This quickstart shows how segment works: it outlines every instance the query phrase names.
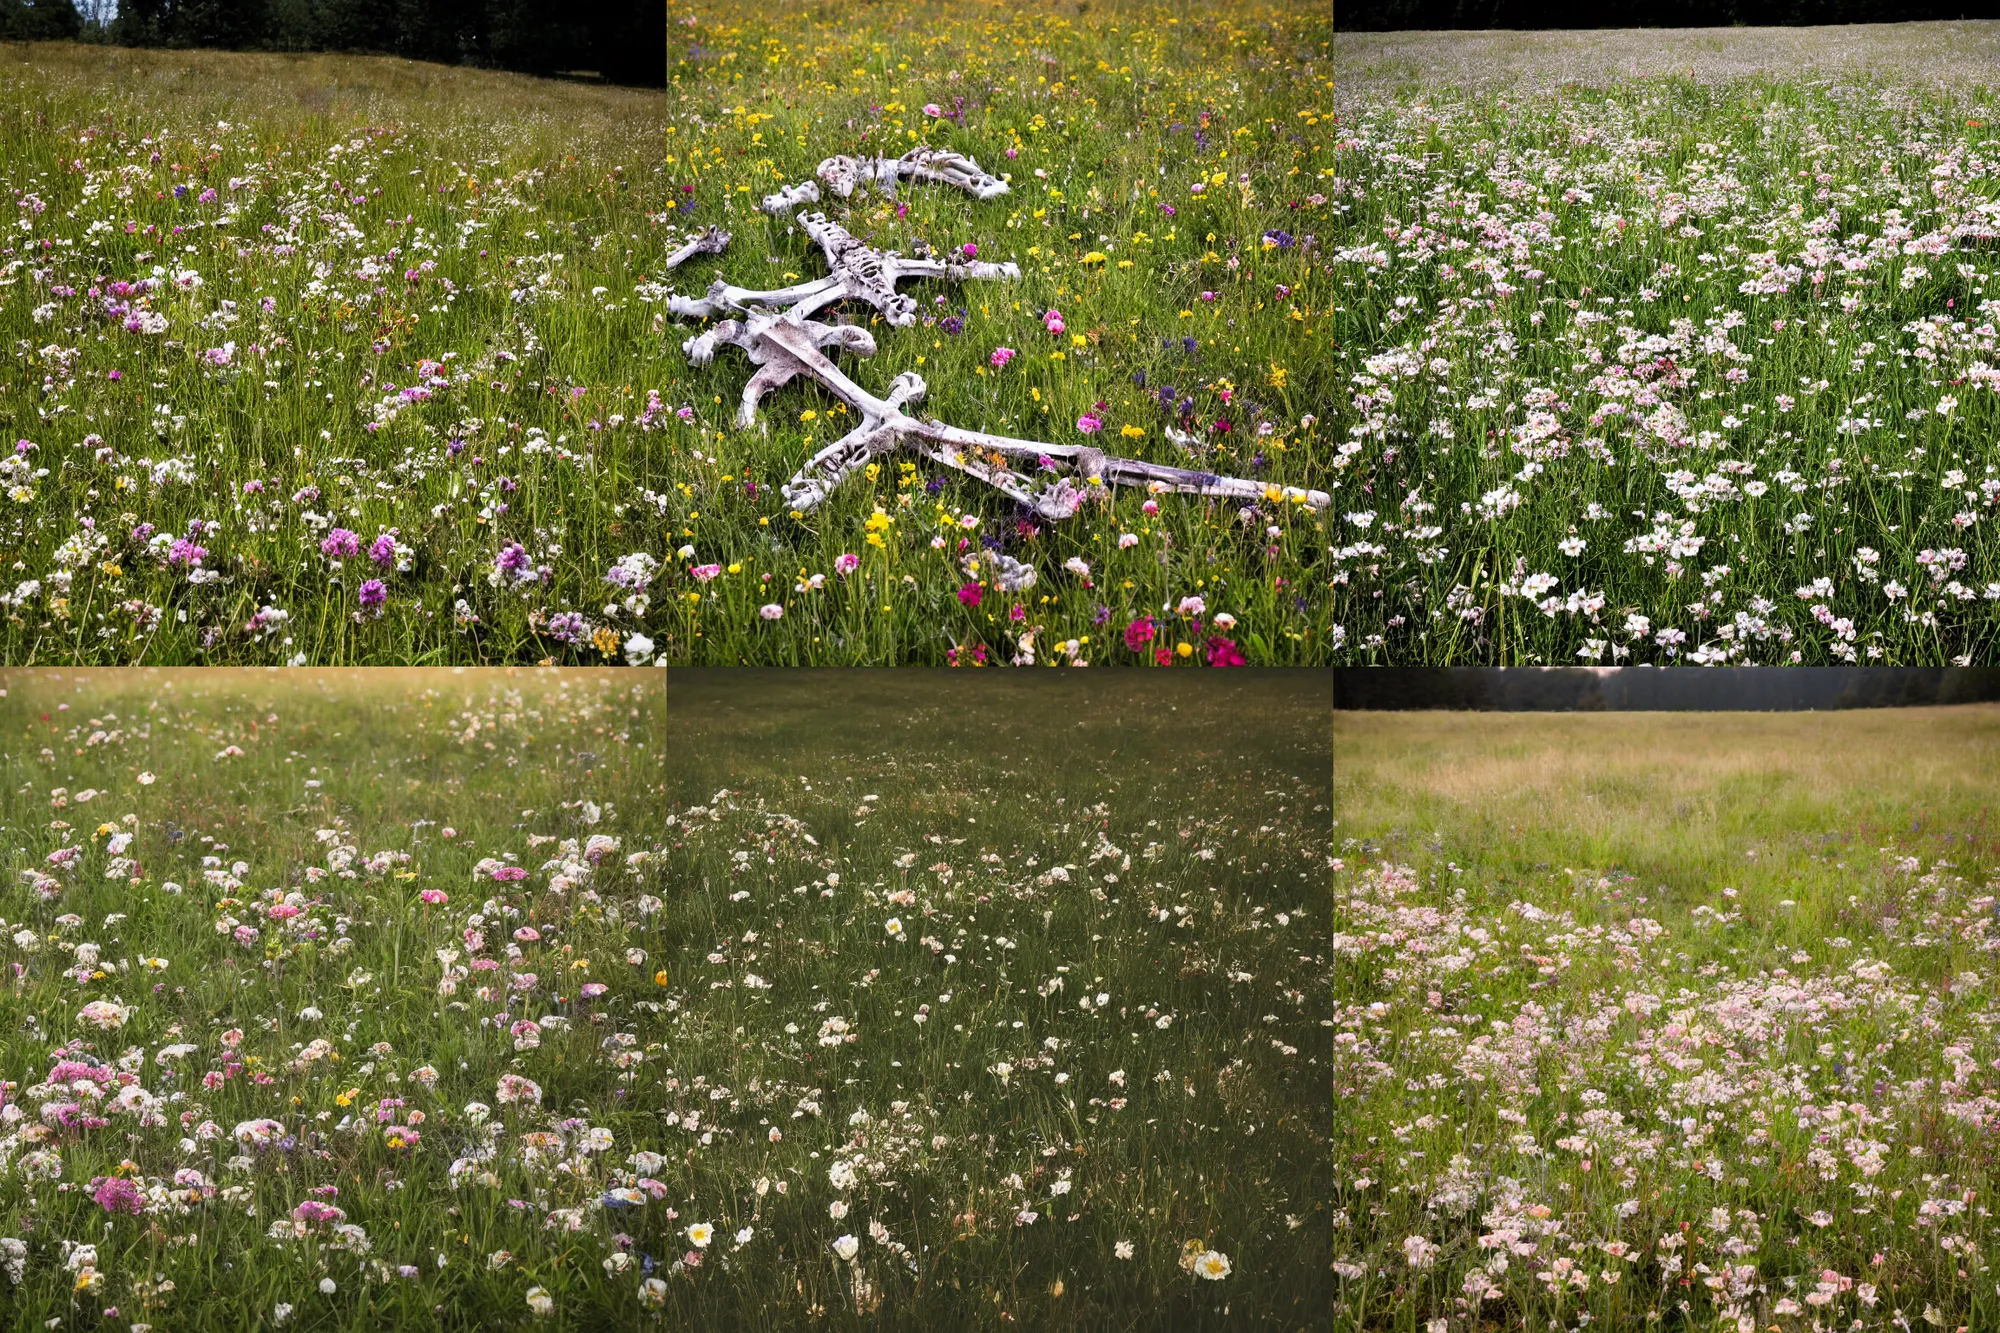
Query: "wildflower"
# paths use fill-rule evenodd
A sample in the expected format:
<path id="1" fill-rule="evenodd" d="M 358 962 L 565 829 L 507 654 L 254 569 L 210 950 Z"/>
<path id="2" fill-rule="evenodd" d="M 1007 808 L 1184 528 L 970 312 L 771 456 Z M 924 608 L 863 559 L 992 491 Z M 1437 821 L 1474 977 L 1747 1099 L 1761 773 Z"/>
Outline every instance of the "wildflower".
<path id="1" fill-rule="evenodd" d="M 981 602 L 983 595 L 983 588 L 981 584 L 974 582 L 970 582 L 961 586 L 957 591 L 956 596 L 961 603 L 968 607 L 977 607 Z"/>
<path id="2" fill-rule="evenodd" d="M 1139 617 L 1128 623 L 1123 632 L 1124 641 L 1128 651 L 1139 652 L 1154 638 L 1155 625 L 1151 617 Z"/>
<path id="3" fill-rule="evenodd" d="M 530 1311 L 538 1317 L 546 1317 L 554 1311 L 554 1300 L 545 1289 L 536 1285 L 528 1291 L 526 1298 Z"/>
<path id="4" fill-rule="evenodd" d="M 1014 350 L 1005 346 L 995 347 L 989 359 L 990 365 L 995 368 L 1003 367 L 1018 354 Z"/>
<path id="5" fill-rule="evenodd" d="M 520 1075 L 510 1073 L 500 1076 L 495 1099 L 503 1105 L 523 1104 L 532 1105 L 539 1104 L 542 1093 L 541 1086 Z"/>
<path id="6" fill-rule="evenodd" d="M 324 554 L 333 557 L 348 557 L 358 554 L 360 548 L 359 537 L 353 532 L 345 528 L 337 527 L 330 530 L 320 543 L 320 548 Z"/>
<path id="7" fill-rule="evenodd" d="M 1232 1269 L 1227 1255 L 1211 1249 L 1204 1251 L 1194 1258 L 1193 1271 L 1197 1276 L 1206 1280 L 1217 1281 L 1227 1277 Z"/>
<path id="8" fill-rule="evenodd" d="M 357 593 L 359 604 L 364 608 L 381 607 L 386 601 L 386 585 L 379 579 L 369 579 L 361 585 Z"/>
<path id="9" fill-rule="evenodd" d="M 712 1241 L 714 1229 L 709 1223 L 694 1223 L 686 1228 L 685 1232 L 690 1242 L 698 1249 L 705 1249 Z"/>
<path id="10" fill-rule="evenodd" d="M 1210 635 L 1206 642 L 1206 660 L 1210 667 L 1239 667 L 1247 665 L 1246 659 L 1232 640 L 1219 635 Z"/>
<path id="11" fill-rule="evenodd" d="M 1088 435 L 1098 432 L 1102 426 L 1102 421 L 1096 414 L 1087 412 L 1078 418 L 1075 424 L 1079 431 Z"/>
<path id="12" fill-rule="evenodd" d="M 1065 332 L 1066 326 L 1062 315 L 1059 310 L 1052 308 L 1043 314 L 1043 322 L 1048 333 L 1054 336 L 1059 336 Z"/>
<path id="13" fill-rule="evenodd" d="M 832 1248 L 836 1255 L 844 1261 L 852 1262 L 858 1253 L 859 1247 L 859 1240 L 851 1234 L 844 1234 L 836 1239 L 832 1244 Z"/>
<path id="14" fill-rule="evenodd" d="M 628 664 L 635 666 L 644 665 L 651 659 L 655 649 L 654 641 L 646 635 L 634 632 L 625 639 L 623 647 Z"/>
<path id="15" fill-rule="evenodd" d="M 769 603 L 760 607 L 758 613 L 761 618 L 768 621 L 775 621 L 782 618 L 785 613 L 782 605 L 775 603 Z"/>

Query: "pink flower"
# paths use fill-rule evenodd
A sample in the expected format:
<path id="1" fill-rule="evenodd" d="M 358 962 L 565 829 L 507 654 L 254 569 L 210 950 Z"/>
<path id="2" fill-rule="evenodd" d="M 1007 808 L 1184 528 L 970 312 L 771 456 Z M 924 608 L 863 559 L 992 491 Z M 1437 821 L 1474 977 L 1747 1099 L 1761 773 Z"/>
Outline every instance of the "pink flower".
<path id="1" fill-rule="evenodd" d="M 705 583 L 720 575 L 723 567 L 718 563 L 691 567 L 690 574 L 699 582 Z"/>
<path id="2" fill-rule="evenodd" d="M 1076 426 L 1079 431 L 1086 434 L 1094 434 L 1102 427 L 1102 420 L 1092 413 L 1086 413 L 1077 419 Z"/>
<path id="3" fill-rule="evenodd" d="M 517 882 L 525 879 L 528 873 L 525 868 L 517 866 L 503 866 L 495 868 L 491 873 L 491 877 L 496 881 L 503 882 Z"/>
<path id="4" fill-rule="evenodd" d="M 922 110 L 924 115 L 935 118 L 939 117 L 943 114 L 942 109 L 937 103 L 927 103 Z"/>
<path id="5" fill-rule="evenodd" d="M 859 556 L 851 553 L 844 553 L 835 558 L 834 565 L 836 572 L 844 576 L 852 573 L 859 568 L 860 562 Z"/>
<path id="6" fill-rule="evenodd" d="M 419 899 L 427 905 L 436 906 L 445 906 L 449 901 L 448 896 L 443 890 L 435 889 L 426 889 L 419 892 Z"/>
<path id="7" fill-rule="evenodd" d="M 127 1213 L 135 1216 L 144 1211 L 144 1203 L 137 1187 L 132 1181 L 117 1176 L 94 1181 L 93 1200 L 108 1213 Z"/>
<path id="8" fill-rule="evenodd" d="M 609 988 L 607 984 L 599 982 L 590 982 L 582 986 L 581 991 L 582 998 L 595 999 L 607 993 Z"/>
<path id="9" fill-rule="evenodd" d="M 974 243 L 968 242 L 961 246 L 961 253 L 968 259 L 976 257 L 978 250 L 978 246 Z"/>
<path id="10" fill-rule="evenodd" d="M 1002 346 L 996 348 L 991 355 L 989 361 L 991 366 L 998 368 L 1004 367 L 1016 354 L 1015 350 L 1007 347 Z"/>
<path id="11" fill-rule="evenodd" d="M 1052 335 L 1061 335 L 1067 327 L 1059 310 L 1052 308 L 1044 313 L 1043 320 L 1046 330 Z"/>
<path id="12" fill-rule="evenodd" d="M 957 590 L 956 596 L 966 607 L 977 607 L 981 602 L 983 595 L 983 589 L 979 583 L 967 583 Z"/>
<path id="13" fill-rule="evenodd" d="M 350 530 L 343 528 L 333 528 L 320 543 L 320 548 L 327 556 L 352 556 L 359 553 L 360 547 L 358 536 Z"/>

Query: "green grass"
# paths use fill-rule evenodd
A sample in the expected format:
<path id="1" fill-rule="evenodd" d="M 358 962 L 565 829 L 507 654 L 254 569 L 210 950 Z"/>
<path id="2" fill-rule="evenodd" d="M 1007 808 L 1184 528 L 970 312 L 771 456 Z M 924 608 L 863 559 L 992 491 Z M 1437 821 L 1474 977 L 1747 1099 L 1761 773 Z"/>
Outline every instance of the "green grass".
<path id="1" fill-rule="evenodd" d="M 296 1307 L 287 1328 L 493 1328 L 529 1322 L 526 1290 L 538 1284 L 556 1295 L 560 1327 L 601 1327 L 639 1317 L 637 1270 L 612 1283 L 600 1264 L 614 1213 L 592 1213 L 583 1232 L 550 1230 L 548 1212 L 590 1203 L 636 1147 L 667 1147 L 650 1062 L 637 1088 L 613 1064 L 612 1032 L 632 1033 L 653 1062 L 666 1035 L 649 972 L 624 961 L 626 947 L 657 944 L 632 899 L 665 890 L 659 844 L 664 691 L 658 675 L 606 672 L 351 672 L 311 675 L 206 670 L 109 673 L 10 672 L 0 677 L 0 813 L 9 883 L 6 988 L 0 995 L 0 1070 L 7 1080 L 0 1234 L 25 1244 L 23 1280 L 0 1285 L 7 1325 L 183 1329 L 272 1328 L 280 1303 Z M 497 900 L 485 956 L 501 955 L 516 921 L 545 923 L 545 941 L 523 947 L 540 980 L 515 1017 L 566 1014 L 575 1025 L 519 1056 L 467 984 L 441 995 L 439 949 L 454 944 L 488 895 Z M 158 1102 L 97 1127 L 45 1123 L 40 1113 L 66 1099 L 44 1084 L 58 1047 L 128 1074 Z M 499 1108 L 495 1184 L 448 1185 L 448 1165 L 484 1142 L 466 1104 L 495 1104 L 496 1077 L 517 1068 L 546 1088 L 541 1110 Z M 613 1130 L 618 1146 L 575 1176 L 525 1166 L 518 1136 L 570 1115 Z M 545 870 L 512 887 L 475 870 L 484 857 L 515 859 L 528 868 L 595 834 L 620 840 L 593 875 L 556 897 Z M 121 1167 L 144 1187 L 174 1190 L 176 1171 L 198 1171 L 213 1197 L 153 1201 L 140 1216 L 106 1214 L 90 1185 Z M 338 1248 L 322 1222 L 311 1238 L 273 1241 L 266 1232 L 324 1185 L 369 1246 Z M 391 1147 L 375 1117 L 385 1097 L 425 1115 L 414 1148 Z M 279 1120 L 295 1147 L 239 1148 L 231 1131 L 261 1117 Z M 67 1242 L 95 1244 L 98 1285 L 80 1291 L 64 1263 Z M 78 1017 L 87 1003 L 115 999 L 130 1009 L 122 1029 L 98 1031 Z M 639 1248 L 662 1254 L 663 1225 L 632 1222 Z M 63 846 L 83 849 L 70 871 L 53 872 L 46 857 Z M 306 910 L 286 922 L 266 916 L 278 893 Z M 612 988 L 594 1003 L 575 989 L 588 975 Z M 52 1153 L 61 1161 L 59 1181 L 32 1174 Z M 303 1044 L 324 1040 L 332 1053 L 304 1061 Z M 438 1073 L 434 1089 L 411 1077 L 427 1065 Z M 495 1270 L 488 1257 L 504 1249 L 519 1258 Z M 115 864 L 110 840 L 132 836 Z"/>
<path id="2" fill-rule="evenodd" d="M 1832 714 L 1336 715 L 1335 1082 L 1336 1327 L 1366 1329 L 1576 1327 L 1754 1328 L 1984 1326 L 1997 1317 L 1984 1200 L 1995 1184 L 1994 894 L 2000 890 L 2000 849 L 1992 823 L 2000 710 L 1984 706 Z"/>
<path id="3" fill-rule="evenodd" d="M 1327 685 L 1324 675 L 1243 673 L 1214 684 L 1132 673 L 972 684 L 944 673 L 673 673 L 617 671 L 144 671 L 0 675 L 0 839 L 10 891 L 0 935 L 0 1273 L 20 1240 L 21 1283 L 0 1277 L 0 1323 L 205 1330 L 269 1327 L 289 1304 L 287 1329 L 1055 1327 L 1312 1329 L 1328 1307 Z M 130 1076 L 136 1105 L 108 1115 L 74 1081 Z M 324 1186 L 344 1215 L 274 1238 Z M 106 1209 L 103 1178 L 123 1173 L 143 1192 L 138 1216 Z M 1204 1281 L 1182 1263 L 1207 1250 L 1228 1257 L 1228 1276 Z M 106 1067 L 48 1085 L 59 1052 Z M 502 1103 L 507 1076 L 533 1080 L 539 1102 Z M 115 1030 L 83 1017 L 97 1001 L 124 1007 Z M 98 1247 L 78 1292 L 73 1243 Z M 238 1144 L 264 1118 L 283 1143 Z"/>
<path id="4" fill-rule="evenodd" d="M 2000 495 L 1992 373 L 2000 198 L 1991 164 L 1996 128 L 1990 23 L 1637 38 L 1631 34 L 1349 37 L 1337 44 L 1339 248 L 1330 252 L 1342 389 L 1329 411 L 1341 443 L 1332 602 L 1346 661 L 1388 664 L 1975 662 L 1991 660 L 2000 621 L 2000 551 L 1989 537 Z"/>
<path id="5" fill-rule="evenodd" d="M 0 78 L 0 178 L 17 204 L 0 260 L 0 328 L 12 345 L 0 406 L 29 443 L 0 500 L 0 544 L 14 552 L 0 651 L 11 662 L 589 663 L 657 654 L 675 663 L 1105 662 L 1204 661 L 1220 636 L 1258 665 L 1324 662 L 1333 652 L 1322 568 L 1330 521 L 1292 504 L 1233 505 L 1128 492 L 1061 524 L 1028 523 L 978 482 L 890 459 L 808 516 L 788 512 L 777 489 L 828 436 L 835 401 L 796 385 L 768 400 L 765 427 L 738 433 L 730 419 L 749 365 L 734 353 L 691 368 L 663 308 L 668 285 L 698 293 L 717 273 L 754 288 L 821 271 L 810 243 L 755 210 L 755 200 L 832 155 L 948 145 L 1013 178 L 1013 193 L 986 205 L 937 186 L 821 204 L 875 246 L 974 245 L 1023 267 L 1018 283 L 915 287 L 925 317 L 914 329 L 878 329 L 879 356 L 849 370 L 878 392 L 902 369 L 926 376 L 929 411 L 953 423 L 1066 443 L 1095 403 L 1118 450 L 1293 485 L 1315 485 L 1329 470 L 1328 278 L 1315 258 L 1331 221 L 1330 13 L 1232 5 L 1000 6 L 957 0 L 912 11 L 864 4 L 705 6 L 673 25 L 667 90 L 621 91 L 371 59 L 9 46 Z M 961 599 L 982 543 L 1034 566 L 1033 589 Z M 683 234 L 716 222 L 736 235 L 727 254 L 662 272 Z M 331 526 L 402 544 L 382 561 L 321 552 Z M 1163 434 L 1169 424 L 1197 433 L 1196 464 Z M 1152 641 L 1126 648 L 1126 627 L 1151 620 Z M 114 294 L 160 267 L 158 290 Z M 1002 371 L 988 364 L 1001 345 L 1022 353 Z M 1059 340 L 1041 322 L 1052 307 L 1068 322 Z M 393 409 L 412 385 L 432 395 Z"/>
<path id="6" fill-rule="evenodd" d="M 745 1180 L 766 1173 L 793 1186 L 771 1223 L 776 1249 L 694 1305 L 721 1326 L 803 1327 L 861 1309 L 901 1327 L 1318 1327 L 1328 1304 L 1324 882 L 1328 784 L 1325 677 L 1254 674 L 1227 688 L 1132 676 L 974 683 L 940 673 L 675 673 L 671 676 L 673 837 L 668 877 L 687 888 L 668 916 L 691 957 L 686 1016 L 690 1068 L 734 1068 L 732 1086 L 768 1090 L 745 1105 L 742 1137 L 696 1160 L 708 1193 L 742 1199 Z M 1207 1282 L 1182 1270 L 1189 1250 L 1225 1253 L 1233 1271 Z M 828 1185 L 831 1162 L 867 1158 L 863 1185 L 843 1196 Z M 906 1263 L 865 1239 L 871 1217 L 916 1251 Z M 858 1269 L 836 1262 L 827 1248 L 842 1232 L 865 1238 Z M 825 1048 L 815 1038 L 830 1017 L 850 1023 L 859 1041 Z M 761 1142 L 763 1115 L 784 1130 L 781 1146 Z M 798 1097 L 820 1103 L 815 1116 L 792 1116 Z M 841 1220 L 827 1214 L 837 1196 L 853 1207 Z"/>

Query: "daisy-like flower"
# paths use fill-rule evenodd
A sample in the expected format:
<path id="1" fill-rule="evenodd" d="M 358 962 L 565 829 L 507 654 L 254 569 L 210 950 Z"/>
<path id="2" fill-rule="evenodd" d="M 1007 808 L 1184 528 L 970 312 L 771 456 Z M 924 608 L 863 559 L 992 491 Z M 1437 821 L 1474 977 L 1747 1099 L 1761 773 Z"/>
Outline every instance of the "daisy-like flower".
<path id="1" fill-rule="evenodd" d="M 685 1229 L 685 1233 L 690 1243 L 698 1249 L 706 1249 L 711 1242 L 714 1234 L 713 1225 L 703 1222 L 699 1222 L 690 1225 Z"/>
<path id="2" fill-rule="evenodd" d="M 1194 1257 L 1193 1272 L 1202 1279 L 1214 1281 L 1226 1278 L 1231 1271 L 1231 1263 L 1226 1255 L 1210 1248 Z"/>

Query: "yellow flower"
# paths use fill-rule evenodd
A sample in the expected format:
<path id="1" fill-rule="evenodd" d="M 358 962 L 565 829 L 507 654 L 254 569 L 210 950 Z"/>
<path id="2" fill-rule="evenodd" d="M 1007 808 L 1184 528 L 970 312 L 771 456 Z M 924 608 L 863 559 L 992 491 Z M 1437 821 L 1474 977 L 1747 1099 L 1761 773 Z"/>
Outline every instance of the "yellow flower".
<path id="1" fill-rule="evenodd" d="M 1106 263 L 1107 257 L 1102 251 L 1091 251 L 1083 257 L 1081 262 L 1086 265 Z"/>
<path id="2" fill-rule="evenodd" d="M 656 985 L 663 987 L 667 985 L 669 980 L 668 973 L 664 968 L 655 973 L 653 980 Z"/>
<path id="3" fill-rule="evenodd" d="M 1132 424 L 1126 424 L 1121 429 L 1121 435 L 1131 438 L 1137 438 L 1142 437 L 1145 433 L 1144 429 Z"/>
<path id="4" fill-rule="evenodd" d="M 1194 651 L 1193 646 L 1185 641 L 1177 643 L 1175 650 L 1176 654 L 1183 658 L 1191 657 Z"/>

